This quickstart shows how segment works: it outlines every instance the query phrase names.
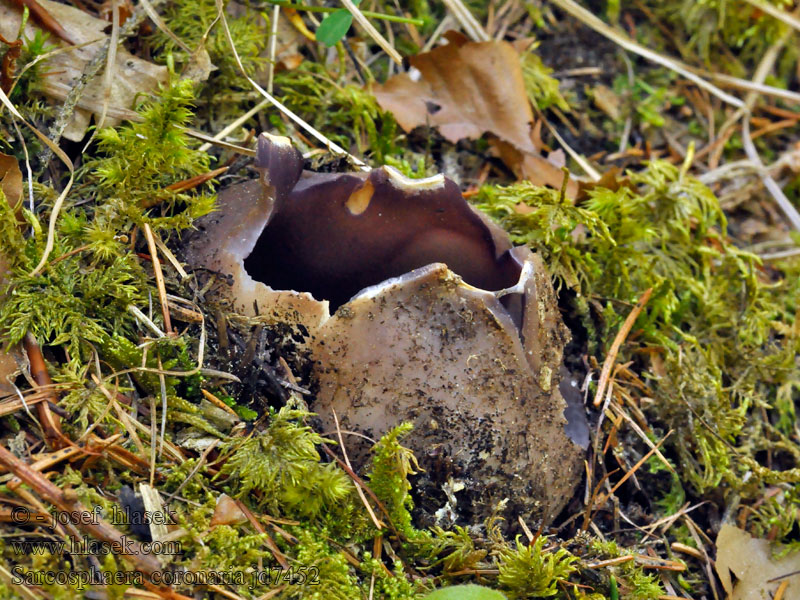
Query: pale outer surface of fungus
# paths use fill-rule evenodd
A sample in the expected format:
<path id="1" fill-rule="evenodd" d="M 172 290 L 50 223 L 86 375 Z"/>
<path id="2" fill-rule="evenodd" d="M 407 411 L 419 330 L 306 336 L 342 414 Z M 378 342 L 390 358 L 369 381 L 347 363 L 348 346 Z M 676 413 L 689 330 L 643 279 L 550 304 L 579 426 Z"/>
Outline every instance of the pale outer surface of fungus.
<path id="1" fill-rule="evenodd" d="M 430 469 L 433 454 L 447 459 L 453 484 L 457 484 L 455 513 L 487 518 L 499 502 L 508 499 L 503 514 L 552 520 L 570 499 L 580 476 L 583 450 L 565 435 L 564 402 L 553 379 L 559 368 L 567 332 L 558 315 L 547 276 L 538 257 L 529 254 L 526 288 L 546 288 L 544 296 L 526 304 L 524 320 L 533 337 L 524 345 L 506 310 L 493 294 L 467 285 L 443 264 L 433 264 L 368 289 L 352 299 L 323 324 L 312 346 L 320 389 L 314 405 L 326 431 L 335 431 L 334 410 L 342 430 L 358 431 L 376 440 L 392 426 L 411 421 L 415 430 L 402 442 L 415 452 L 423 468 Z M 344 438 L 351 459 L 359 466 L 367 461 L 370 444 L 358 436 Z"/>
<path id="2" fill-rule="evenodd" d="M 413 450 L 423 471 L 415 484 L 421 494 L 445 504 L 443 486 L 448 490 L 446 512 L 452 517 L 481 523 L 506 501 L 501 514 L 511 523 L 519 516 L 551 522 L 568 502 L 581 478 L 584 449 L 566 434 L 565 402 L 559 391 L 559 373 L 569 333 L 561 319 L 549 275 L 539 257 L 525 248 L 514 248 L 508 256 L 522 266 L 517 284 L 502 292 L 485 291 L 469 285 L 437 261 L 364 289 L 329 317 L 329 304 L 300 291 L 274 290 L 254 280 L 244 271 L 244 259 L 252 253 L 274 210 L 276 182 L 288 189 L 296 174 L 277 167 L 291 149 L 273 143 L 272 164 L 258 180 L 232 186 L 220 193 L 220 210 L 205 221 L 202 234 L 189 243 L 186 254 L 192 264 L 233 276 L 230 284 L 218 287 L 236 310 L 252 316 L 257 310 L 262 323 L 293 323 L 304 328 L 320 390 L 311 405 L 327 433 L 336 432 L 335 411 L 341 430 L 361 433 L 375 440 L 401 422 L 412 422 L 415 428 L 401 443 Z M 361 436 L 344 435 L 345 446 L 356 470 L 369 462 L 371 444 Z M 401 201 L 420 191 L 420 185 L 397 186 L 397 174 L 388 172 L 394 186 L 404 194 Z M 438 178 L 422 188 L 442 186 Z M 495 247 L 510 243 L 497 237 Z"/>

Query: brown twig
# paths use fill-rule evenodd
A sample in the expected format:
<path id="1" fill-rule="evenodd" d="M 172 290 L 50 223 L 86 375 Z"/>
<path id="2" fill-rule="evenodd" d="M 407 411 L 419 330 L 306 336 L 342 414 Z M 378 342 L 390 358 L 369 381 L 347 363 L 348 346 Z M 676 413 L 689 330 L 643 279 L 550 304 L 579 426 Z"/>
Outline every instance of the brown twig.
<path id="1" fill-rule="evenodd" d="M 228 170 L 227 165 L 208 172 L 171 184 L 164 189 L 165 191 L 178 193 L 190 190 L 207 182 Z M 158 194 L 149 200 L 142 203 L 142 207 L 146 209 L 154 207 L 165 200 L 165 195 Z"/>
<path id="2" fill-rule="evenodd" d="M 50 392 L 50 396 L 47 400 L 37 404 L 36 409 L 48 446 L 55 448 L 60 448 L 68 444 L 62 432 L 58 415 L 53 414 L 49 407 L 48 402 L 57 403 L 57 399 L 54 393 Z M 37 385 L 45 388 L 52 389 L 52 381 L 47 370 L 43 355 L 39 346 L 32 334 L 27 333 L 22 341 L 30 363 L 31 376 Z"/>
<path id="3" fill-rule="evenodd" d="M 652 292 L 652 288 L 648 288 L 644 293 L 635 306 L 629 314 L 615 338 L 604 362 L 600 377 L 596 394 L 593 404 L 594 407 L 599 407 L 602 402 L 606 386 L 620 348 L 622 344 L 627 337 L 637 318 L 643 308 L 649 299 Z"/>
<path id="4" fill-rule="evenodd" d="M 43 475 L 15 456 L 5 446 L 0 446 L 0 463 L 25 483 L 42 498 L 64 513 L 79 515 L 93 515 L 79 500 L 72 490 L 62 490 Z M 79 518 L 75 524 L 84 533 L 104 542 L 118 550 L 118 554 L 125 556 L 137 570 L 148 576 L 159 570 L 161 565 L 155 556 L 144 552 L 139 542 L 126 538 L 123 534 L 103 519 L 93 517 L 89 519 Z"/>
<path id="5" fill-rule="evenodd" d="M 69 44 L 74 46 L 80 43 L 55 20 L 44 7 L 43 7 L 35 0 L 12 0 L 17 6 L 23 9 L 27 7 L 32 17 L 38 24 Z"/>
<path id="6" fill-rule="evenodd" d="M 285 571 L 289 569 L 289 564 L 285 555 L 280 551 L 275 543 L 266 531 L 257 520 L 254 515 L 241 500 L 235 500 L 235 503 L 244 514 L 248 520 L 259 533 L 265 536 L 265 543 L 277 561 Z"/>
<path id="7" fill-rule="evenodd" d="M 148 246 L 152 259 L 152 263 L 164 322 L 164 330 L 168 336 L 174 335 L 172 328 L 166 291 L 163 274 L 160 262 L 158 259 L 157 249 L 154 236 L 149 224 L 145 223 L 143 227 Z"/>

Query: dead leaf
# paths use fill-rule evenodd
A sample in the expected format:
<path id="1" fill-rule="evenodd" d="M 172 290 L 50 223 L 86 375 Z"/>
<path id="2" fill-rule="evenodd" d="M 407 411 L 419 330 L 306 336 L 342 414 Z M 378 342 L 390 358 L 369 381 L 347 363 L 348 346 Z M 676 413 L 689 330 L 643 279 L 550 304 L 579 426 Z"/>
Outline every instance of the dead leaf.
<path id="1" fill-rule="evenodd" d="M 212 63 L 208 52 L 204 46 L 200 44 L 191 55 L 186 65 L 183 69 L 181 76 L 185 79 L 189 79 L 196 82 L 202 82 L 207 81 L 212 71 L 216 70 L 217 67 Z"/>
<path id="2" fill-rule="evenodd" d="M 210 527 L 212 528 L 218 525 L 231 525 L 243 523 L 247 521 L 247 517 L 235 501 L 226 494 L 223 494 L 218 497 L 214 512 L 210 522 Z"/>
<path id="3" fill-rule="evenodd" d="M 15 208 L 20 204 L 22 197 L 23 190 L 22 179 L 22 174 L 16 159 L 12 156 L 0 153 L 0 187 L 10 207 Z"/>
<path id="4" fill-rule="evenodd" d="M 508 165 L 518 179 L 528 180 L 535 185 L 549 186 L 558 190 L 562 187 L 565 175 L 563 170 L 552 162 L 537 154 L 519 152 L 513 145 L 494 138 L 490 143 L 504 163 Z M 575 198 L 579 190 L 579 184 L 572 176 L 567 184 L 566 195 L 570 198 Z"/>
<path id="5" fill-rule="evenodd" d="M 409 72 L 390 78 L 384 85 L 374 85 L 373 92 L 382 108 L 392 112 L 403 129 L 409 131 L 420 125 L 435 126 L 448 141 L 455 142 L 463 138 L 476 139 L 488 131 L 519 150 L 532 153 L 537 151 L 530 139 L 530 131 L 533 115 L 526 92 L 518 53 L 511 44 L 501 41 L 479 42 L 466 42 L 464 38 L 448 31 L 449 44 L 409 58 L 410 64 L 421 72 L 421 77 L 415 80 Z"/>
<path id="6" fill-rule="evenodd" d="M 9 348 L 5 347 L 0 347 L 0 396 L 5 396 L 14 394 L 16 389 L 13 384 L 17 376 L 29 370 L 27 357 L 18 345 Z M 3 265 L 0 265 L 1 270 Z"/>
<path id="7" fill-rule="evenodd" d="M 16 209 L 21 206 L 22 194 L 23 194 L 22 175 L 16 159 L 12 156 L 0 153 L 0 189 L 5 197 L 8 204 L 12 209 Z M 0 248 L 0 281 L 1 283 L 8 266 L 5 258 Z M 18 211 L 17 216 L 18 221 L 22 222 L 21 211 Z M 0 377 L 2 374 L 2 366 L 0 366 Z M 0 381 L 0 386 L 2 386 L 2 381 Z"/>
<path id="8" fill-rule="evenodd" d="M 56 54 L 46 61 L 42 85 L 43 93 L 59 101 L 63 101 L 80 77 L 86 64 L 96 55 L 107 36 L 104 32 L 108 25 L 106 21 L 92 17 L 79 9 L 49 0 L 38 0 L 41 4 L 78 44 L 98 40 L 81 48 L 71 48 Z M 136 95 L 156 90 L 160 84 L 166 83 L 168 76 L 167 68 L 139 59 L 120 46 L 117 52 L 115 70 L 105 122 L 105 126 L 112 126 L 135 115 L 132 110 Z M 79 100 L 71 121 L 64 133 L 64 137 L 73 141 L 81 141 L 93 113 L 98 120 L 103 110 L 104 93 L 102 76 L 97 76 L 87 85 Z M 9 0 L 0 0 L 0 34 L 9 38 L 16 36 L 21 22 L 21 11 Z M 24 37 L 33 38 L 38 26 L 29 19 L 24 31 Z M 64 42 L 56 41 L 61 47 L 70 48 Z"/>
<path id="9" fill-rule="evenodd" d="M 751 537 L 747 532 L 725 523 L 719 532 L 716 542 L 717 550 L 716 569 L 725 590 L 731 600 L 770 600 L 782 581 L 788 581 L 788 586 L 784 591 L 784 599 L 800 598 L 800 553 L 794 552 L 780 558 L 774 558 L 781 551 L 768 541 Z M 739 580 L 734 585 L 731 573 Z"/>

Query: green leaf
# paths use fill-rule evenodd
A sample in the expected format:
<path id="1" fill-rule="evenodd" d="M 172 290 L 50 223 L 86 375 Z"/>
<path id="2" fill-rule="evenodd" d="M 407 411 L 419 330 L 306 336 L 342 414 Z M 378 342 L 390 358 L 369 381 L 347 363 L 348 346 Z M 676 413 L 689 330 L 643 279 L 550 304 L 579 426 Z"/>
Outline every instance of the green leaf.
<path id="1" fill-rule="evenodd" d="M 345 36 L 351 25 L 353 18 L 350 12 L 344 8 L 331 13 L 322 21 L 316 32 L 316 40 L 322 43 L 329 47 L 333 46 L 341 40 Z"/>
<path id="2" fill-rule="evenodd" d="M 423 600 L 506 600 L 506 596 L 499 592 L 485 587 L 473 584 L 467 584 L 447 587 L 437 590 L 426 596 Z"/>

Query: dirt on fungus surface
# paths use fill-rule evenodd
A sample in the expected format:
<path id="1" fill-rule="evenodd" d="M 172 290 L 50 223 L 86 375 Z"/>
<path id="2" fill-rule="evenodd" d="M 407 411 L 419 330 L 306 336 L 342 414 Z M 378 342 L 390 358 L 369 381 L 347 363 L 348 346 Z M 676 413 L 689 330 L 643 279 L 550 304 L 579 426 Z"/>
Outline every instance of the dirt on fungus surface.
<path id="1" fill-rule="evenodd" d="M 338 310 L 322 327 L 313 346 L 320 389 L 312 409 L 319 414 L 325 431 L 335 430 L 335 413 L 342 429 L 377 439 L 394 425 L 411 421 L 415 429 L 405 440 L 423 468 L 415 484 L 420 503 L 417 517 L 424 523 L 444 525 L 456 522 L 481 522 L 495 512 L 514 524 L 518 514 L 551 520 L 569 500 L 580 478 L 583 450 L 565 434 L 564 401 L 559 392 L 555 375 L 567 333 L 557 315 L 542 344 L 524 345 L 508 315 L 490 293 L 466 286 L 442 264 L 422 268 L 369 289 Z M 359 466 L 367 460 L 371 444 L 361 437 L 348 436 L 346 443 L 352 461 Z M 529 314 L 556 315 L 552 295 L 542 294 L 529 302 Z M 547 363 L 532 369 L 531 353 L 549 357 Z M 538 325 L 548 328 L 545 317 Z"/>

